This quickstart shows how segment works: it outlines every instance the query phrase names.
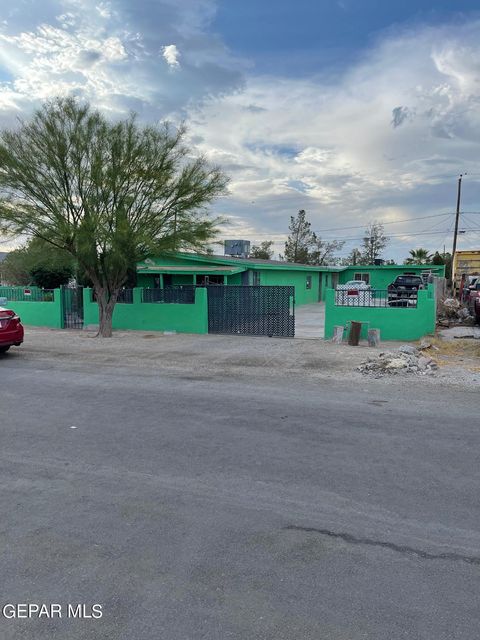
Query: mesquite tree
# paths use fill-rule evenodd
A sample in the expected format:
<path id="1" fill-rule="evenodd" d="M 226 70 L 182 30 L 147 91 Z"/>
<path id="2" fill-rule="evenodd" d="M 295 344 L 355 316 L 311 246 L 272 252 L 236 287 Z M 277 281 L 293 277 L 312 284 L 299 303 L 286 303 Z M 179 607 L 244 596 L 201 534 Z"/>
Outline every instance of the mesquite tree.
<path id="1" fill-rule="evenodd" d="M 78 263 L 78 268 L 92 281 L 99 308 L 99 336 L 110 337 L 112 333 L 112 315 L 119 292 L 135 264 L 149 255 L 183 249 L 202 249 L 215 236 L 217 220 L 207 217 L 206 206 L 225 191 L 227 180 L 219 168 L 209 166 L 204 158 L 192 158 L 190 150 L 184 143 L 185 128 L 173 129 L 168 125 L 139 126 L 134 115 L 120 122 L 111 122 L 97 110 L 72 98 L 49 101 L 26 122 L 20 121 L 18 129 L 2 131 L 0 139 L 0 229 L 6 233 L 40 238 L 71 254 Z"/>

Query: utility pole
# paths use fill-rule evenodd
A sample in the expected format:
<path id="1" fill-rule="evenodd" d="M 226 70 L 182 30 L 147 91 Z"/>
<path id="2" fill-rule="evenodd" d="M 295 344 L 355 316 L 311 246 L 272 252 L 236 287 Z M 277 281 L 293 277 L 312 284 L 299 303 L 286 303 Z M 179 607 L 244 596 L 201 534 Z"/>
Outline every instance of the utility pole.
<path id="1" fill-rule="evenodd" d="M 451 270 L 452 286 L 453 295 L 455 296 L 455 272 L 454 270 L 457 241 L 459 222 L 460 210 L 461 192 L 461 188 L 462 178 L 464 174 L 460 174 L 458 179 L 457 196 L 456 216 L 455 221 L 454 236 L 453 241 Z"/>

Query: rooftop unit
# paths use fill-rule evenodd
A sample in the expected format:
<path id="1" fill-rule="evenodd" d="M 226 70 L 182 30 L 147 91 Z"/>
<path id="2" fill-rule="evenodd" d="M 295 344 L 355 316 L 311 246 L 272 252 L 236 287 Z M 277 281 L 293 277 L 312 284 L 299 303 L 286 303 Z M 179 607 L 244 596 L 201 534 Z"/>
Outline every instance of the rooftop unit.
<path id="1" fill-rule="evenodd" d="M 242 258 L 248 258 L 250 251 L 250 241 L 246 240 L 224 240 L 224 255 Z"/>

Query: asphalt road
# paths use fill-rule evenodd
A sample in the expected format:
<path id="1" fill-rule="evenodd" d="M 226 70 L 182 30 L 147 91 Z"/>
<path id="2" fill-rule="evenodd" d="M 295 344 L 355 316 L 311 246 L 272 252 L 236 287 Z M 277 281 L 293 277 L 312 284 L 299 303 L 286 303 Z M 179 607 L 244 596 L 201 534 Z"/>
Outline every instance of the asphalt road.
<path id="1" fill-rule="evenodd" d="M 142 368 L 64 364 L 61 368 L 7 356 L 0 361 L 0 504 L 0 589 L 2 606 L 7 603 L 61 604 L 63 618 L 0 619 L 0 638 L 7 640 L 105 639 L 120 640 L 326 640 L 389 639 L 473 640 L 480 635 L 479 393 L 403 382 L 386 386 L 374 381 L 354 385 L 336 380 L 313 381 L 299 377 L 267 379 L 146 373 Z M 67 604 L 102 604 L 101 619 L 67 619 Z"/>

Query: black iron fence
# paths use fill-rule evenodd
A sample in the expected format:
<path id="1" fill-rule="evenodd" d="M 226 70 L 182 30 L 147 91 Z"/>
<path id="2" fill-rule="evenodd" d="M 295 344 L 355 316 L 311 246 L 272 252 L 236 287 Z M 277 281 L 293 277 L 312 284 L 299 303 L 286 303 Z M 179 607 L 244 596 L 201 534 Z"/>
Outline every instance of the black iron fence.
<path id="1" fill-rule="evenodd" d="M 142 303 L 168 303 L 191 304 L 195 303 L 195 285 L 179 285 L 177 286 L 167 287 L 162 289 L 158 288 L 144 288 L 142 291 Z"/>
<path id="2" fill-rule="evenodd" d="M 294 297 L 295 290 L 293 286 L 259 286 L 213 285 L 207 287 L 208 295 L 208 329 L 210 333 L 249 335 L 261 335 L 273 337 L 294 337 L 295 330 Z"/>
<path id="3" fill-rule="evenodd" d="M 54 290 L 46 289 L 31 288 L 26 287 L 22 289 L 18 287 L 0 287 L 0 298 L 5 297 L 7 301 L 18 302 L 32 301 L 35 302 L 54 302 Z"/>
<path id="4" fill-rule="evenodd" d="M 117 303 L 132 304 L 133 304 L 133 289 L 121 289 L 117 297 Z"/>
<path id="5" fill-rule="evenodd" d="M 365 289 L 357 289 L 352 288 L 348 289 L 339 289 L 335 290 L 335 305 L 340 306 L 365 307 L 388 308 L 395 307 L 412 308 L 416 308 L 418 299 L 417 292 L 412 292 L 395 290 Z"/>
<path id="6" fill-rule="evenodd" d="M 62 287 L 61 290 L 63 313 L 63 326 L 67 329 L 82 329 L 84 322 L 83 287 Z"/>
<path id="7" fill-rule="evenodd" d="M 117 303 L 133 304 L 133 289 L 121 289 L 117 297 Z M 97 297 L 96 293 L 94 289 L 92 289 L 91 296 L 92 301 L 97 302 Z"/>

